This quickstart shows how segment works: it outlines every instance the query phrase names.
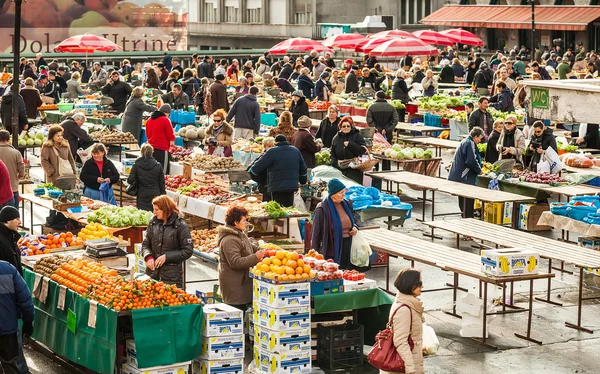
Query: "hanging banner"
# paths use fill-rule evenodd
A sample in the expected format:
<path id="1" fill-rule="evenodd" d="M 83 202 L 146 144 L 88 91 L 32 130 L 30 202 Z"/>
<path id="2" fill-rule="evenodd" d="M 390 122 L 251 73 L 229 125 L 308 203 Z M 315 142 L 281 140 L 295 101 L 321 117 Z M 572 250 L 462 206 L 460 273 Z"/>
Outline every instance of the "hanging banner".
<path id="1" fill-rule="evenodd" d="M 124 52 L 137 52 L 187 50 L 188 1 L 171 0 L 36 0 L 23 2 L 22 9 L 21 39 L 20 44 L 21 53 L 31 54 L 53 52 L 54 46 L 70 36 L 88 33 L 104 37 L 121 46 Z M 0 39 L 0 53 L 12 53 L 12 37 L 14 30 L 14 2 L 10 0 L 0 0 L 0 35 L 12 36 Z"/>

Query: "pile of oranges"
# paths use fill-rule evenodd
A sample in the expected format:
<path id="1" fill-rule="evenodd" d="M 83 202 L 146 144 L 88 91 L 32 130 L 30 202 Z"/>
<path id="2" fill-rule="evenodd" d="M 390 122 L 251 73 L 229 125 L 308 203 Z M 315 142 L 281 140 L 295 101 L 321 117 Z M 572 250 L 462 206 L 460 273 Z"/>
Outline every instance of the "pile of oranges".
<path id="1" fill-rule="evenodd" d="M 305 281 L 315 277 L 317 272 L 312 271 L 310 266 L 304 263 L 302 256 L 295 252 L 291 251 L 279 250 L 272 256 L 266 257 L 251 270 L 255 276 L 270 279 L 286 282 L 293 281 Z"/>
<path id="2" fill-rule="evenodd" d="M 112 270 L 105 266 L 97 263 L 86 260 L 76 259 L 78 260 L 72 260 L 66 263 L 62 264 L 60 268 L 56 270 L 51 279 L 81 294 L 84 294 L 89 286 L 99 280 L 102 276 L 106 275 L 115 277 L 117 274 L 116 270 Z"/>
<path id="3" fill-rule="evenodd" d="M 41 236 L 37 239 L 40 243 L 46 246 L 46 248 L 53 249 L 64 247 L 77 246 L 83 245 L 83 240 L 76 237 L 70 232 L 62 233 L 48 234 L 44 240 L 43 237 L 45 236 Z"/>

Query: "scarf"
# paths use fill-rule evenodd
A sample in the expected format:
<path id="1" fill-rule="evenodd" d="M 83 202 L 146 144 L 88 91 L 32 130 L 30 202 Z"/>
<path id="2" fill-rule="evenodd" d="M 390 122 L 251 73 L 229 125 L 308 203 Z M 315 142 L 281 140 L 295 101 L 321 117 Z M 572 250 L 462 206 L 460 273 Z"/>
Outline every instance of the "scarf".
<path id="1" fill-rule="evenodd" d="M 218 128 L 215 126 L 213 126 L 213 137 L 217 138 L 220 133 L 223 129 L 224 127 L 222 123 Z"/>
<path id="2" fill-rule="evenodd" d="M 328 197 L 326 200 L 328 209 L 327 210 L 327 214 L 329 221 L 329 235 L 330 239 L 328 245 L 327 252 L 325 253 L 329 254 L 331 249 L 333 249 L 333 259 L 337 264 L 341 263 L 343 235 L 341 219 L 333 201 Z M 352 226 L 355 226 L 355 222 L 352 211 L 346 200 L 343 200 L 341 204 L 351 220 Z"/>

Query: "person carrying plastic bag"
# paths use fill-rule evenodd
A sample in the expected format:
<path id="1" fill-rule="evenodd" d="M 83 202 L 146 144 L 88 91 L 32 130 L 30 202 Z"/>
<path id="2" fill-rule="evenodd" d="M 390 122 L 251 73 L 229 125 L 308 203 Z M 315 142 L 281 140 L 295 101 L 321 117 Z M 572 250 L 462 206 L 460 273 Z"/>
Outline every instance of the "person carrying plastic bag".
<path id="1" fill-rule="evenodd" d="M 97 200 L 106 202 L 111 204 L 116 205 L 112 184 L 119 182 L 119 174 L 115 166 L 106 156 L 107 152 L 105 147 L 102 143 L 98 143 L 93 146 L 91 151 L 92 157 L 85 162 L 80 174 L 80 178 L 84 185 L 84 196 Z"/>

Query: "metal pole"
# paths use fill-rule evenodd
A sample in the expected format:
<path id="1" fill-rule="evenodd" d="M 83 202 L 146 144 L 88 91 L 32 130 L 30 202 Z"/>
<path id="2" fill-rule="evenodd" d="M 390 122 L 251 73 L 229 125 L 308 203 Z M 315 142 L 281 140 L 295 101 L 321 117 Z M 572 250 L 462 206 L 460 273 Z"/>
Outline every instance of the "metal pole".
<path id="1" fill-rule="evenodd" d="M 530 0 L 531 6 L 531 19 L 532 23 L 531 30 L 531 62 L 533 62 L 535 57 L 535 0 Z"/>
<path id="2" fill-rule="evenodd" d="M 12 89 L 13 97 L 12 120 L 12 144 L 16 149 L 18 146 L 19 124 L 19 103 L 18 99 L 20 82 L 19 81 L 20 48 L 21 26 L 21 9 L 23 0 L 13 0 L 15 4 L 15 17 L 14 28 L 13 51 L 13 80 Z M 8 123 L 3 125 L 8 129 Z"/>

